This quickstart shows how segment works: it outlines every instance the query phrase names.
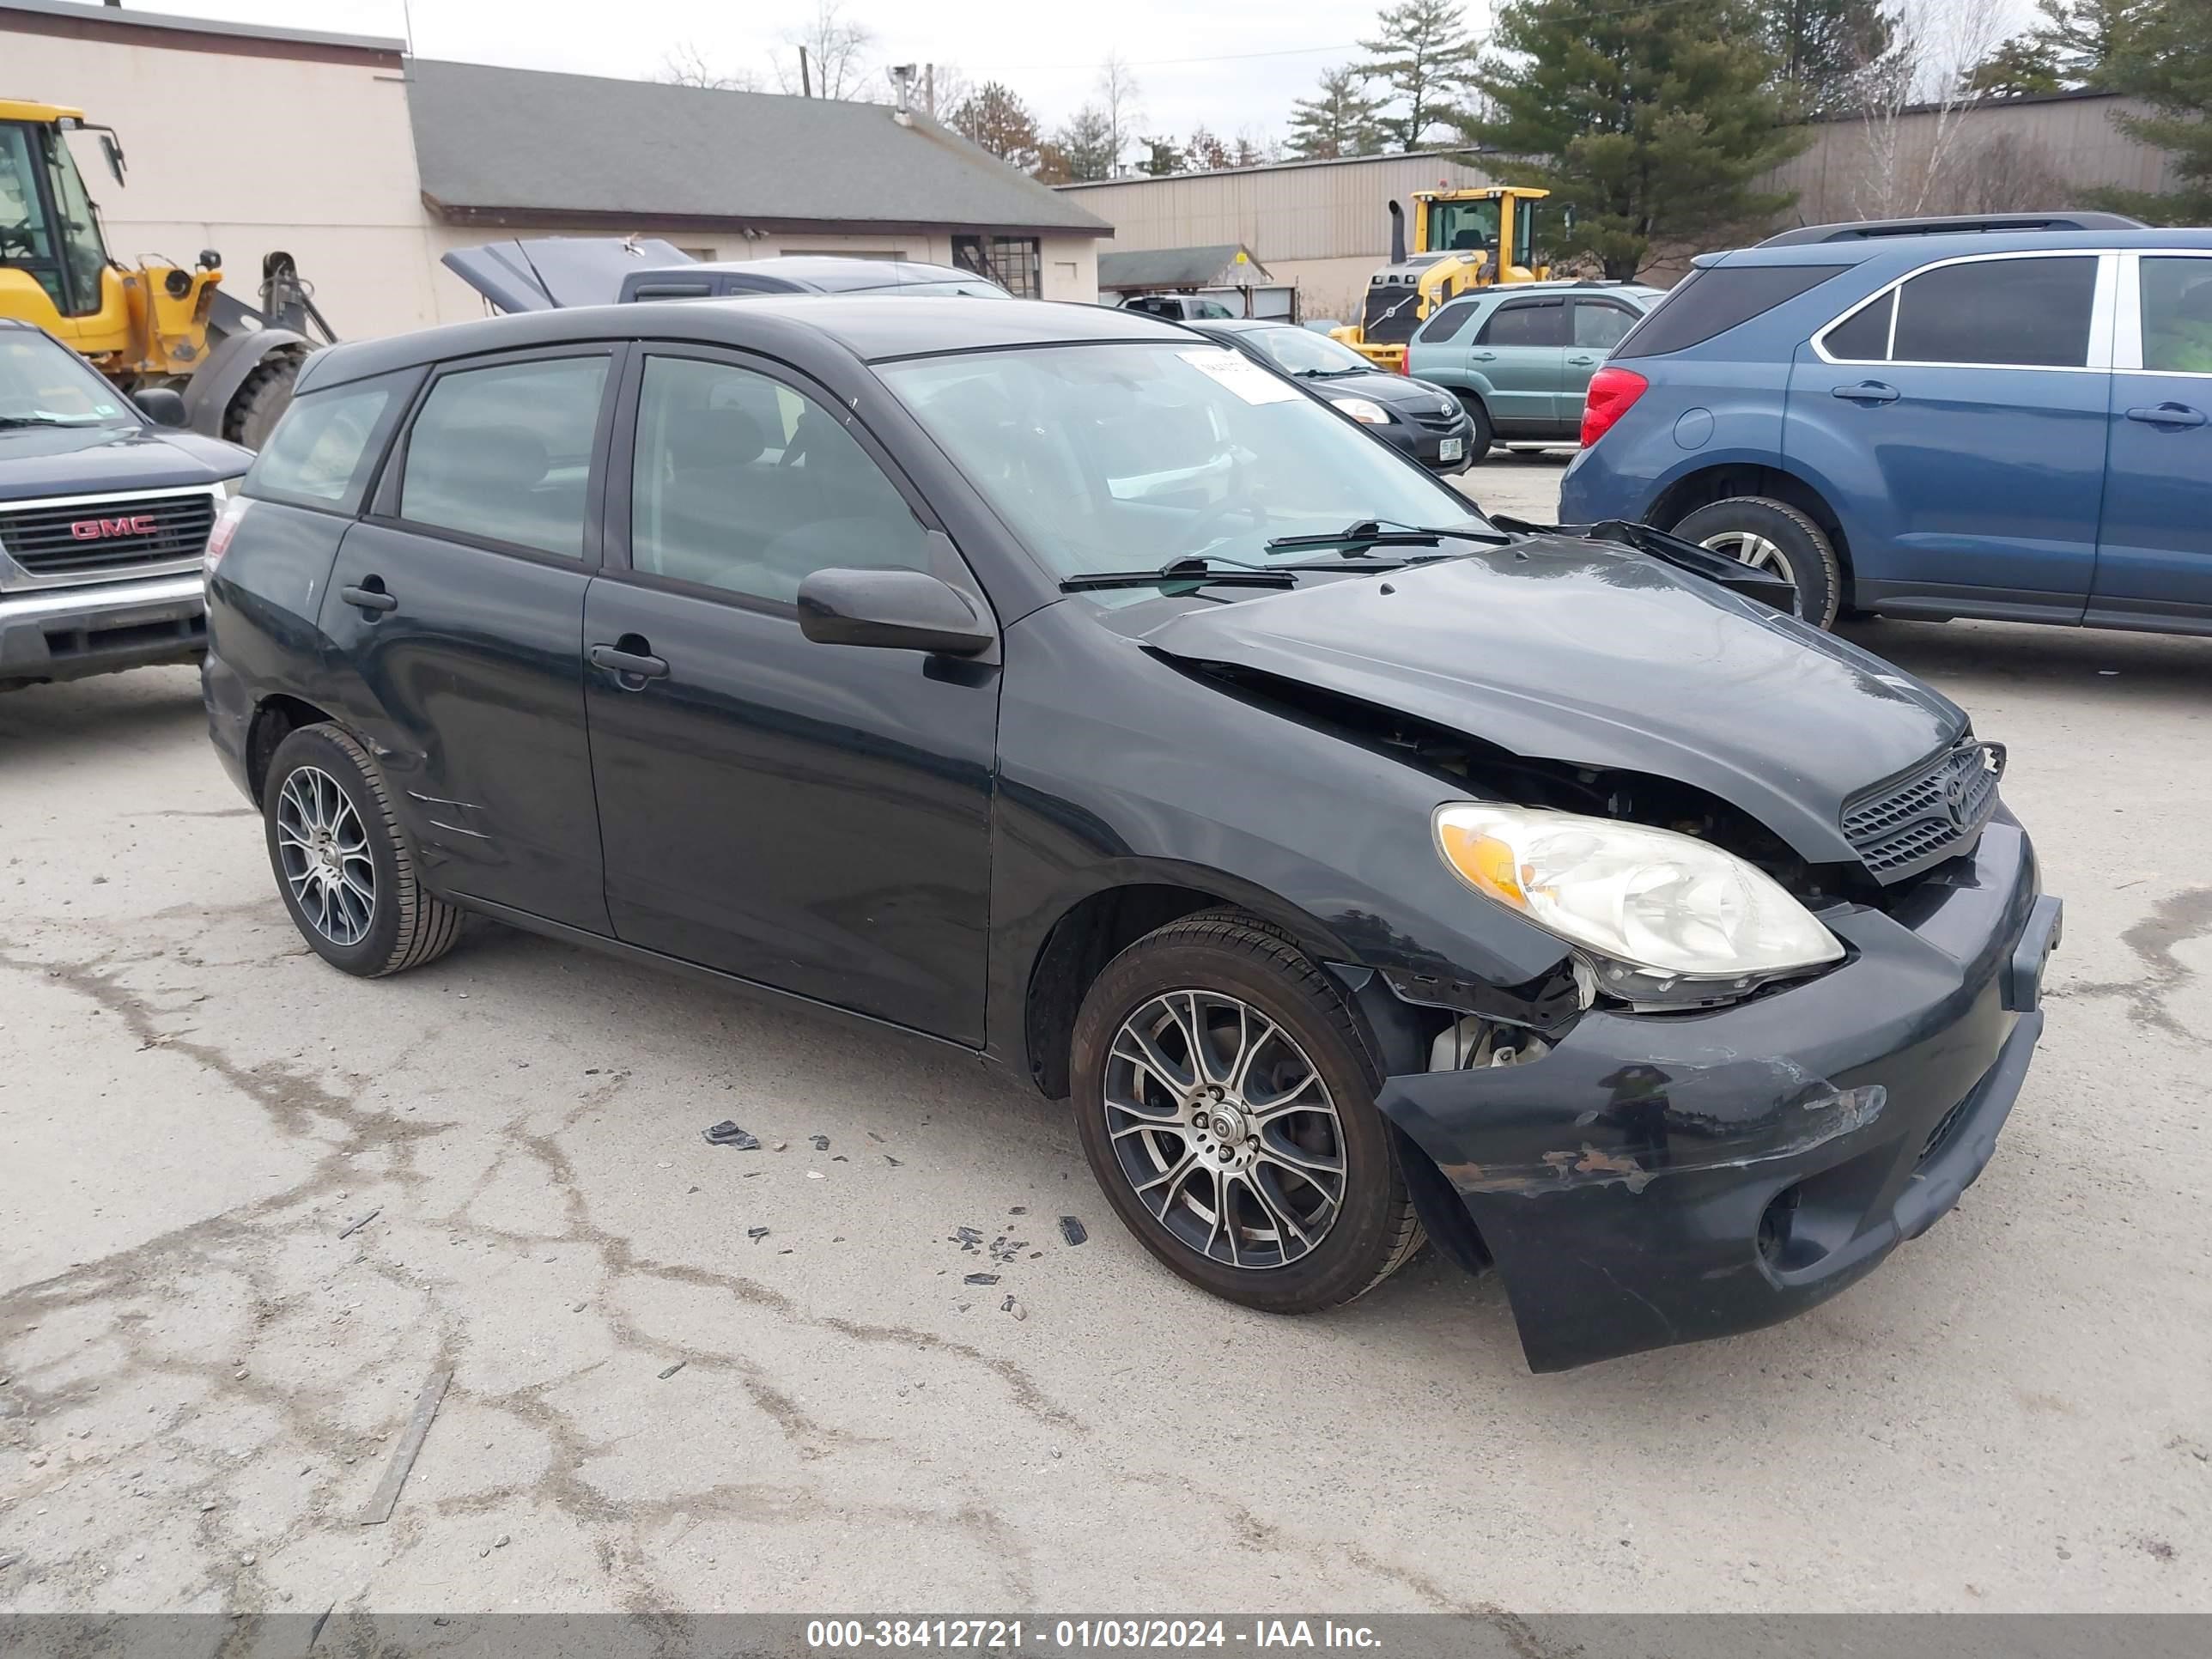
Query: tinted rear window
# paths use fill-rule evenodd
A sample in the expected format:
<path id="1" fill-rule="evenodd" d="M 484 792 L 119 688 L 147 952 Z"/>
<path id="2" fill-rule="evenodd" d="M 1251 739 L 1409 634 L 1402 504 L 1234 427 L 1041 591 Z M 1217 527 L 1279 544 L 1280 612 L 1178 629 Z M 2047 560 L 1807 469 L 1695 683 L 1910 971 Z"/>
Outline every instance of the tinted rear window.
<path id="1" fill-rule="evenodd" d="M 2002 366 L 2085 367 L 2099 258 L 2090 256 L 1978 260 L 1925 271 L 1905 283 L 1899 292 L 1891 356 L 1894 362 Z"/>
<path id="2" fill-rule="evenodd" d="M 1505 303 L 1494 312 L 1478 338 L 1478 344 L 1504 347 L 1564 347 L 1568 342 L 1565 307 L 1561 300 Z"/>
<path id="3" fill-rule="evenodd" d="M 301 395 L 292 402 L 249 471 L 243 488 L 249 495 L 349 514 L 358 511 L 368 477 L 403 389 L 397 376 L 382 378 Z"/>
<path id="4" fill-rule="evenodd" d="M 1688 349 L 1771 309 L 1853 267 L 1850 264 L 1702 266 L 1677 285 L 1612 354 L 1615 360 L 1653 356 Z"/>

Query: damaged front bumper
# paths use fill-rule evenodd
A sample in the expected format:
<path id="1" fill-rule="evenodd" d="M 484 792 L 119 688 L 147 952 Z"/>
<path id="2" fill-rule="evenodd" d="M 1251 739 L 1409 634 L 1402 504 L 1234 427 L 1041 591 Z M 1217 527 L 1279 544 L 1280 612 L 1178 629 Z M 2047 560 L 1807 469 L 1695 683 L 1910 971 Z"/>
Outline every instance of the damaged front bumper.
<path id="1" fill-rule="evenodd" d="M 1714 1012 L 1662 1017 L 1591 1011 L 1540 1059 L 1521 1064 L 1389 1077 L 1377 1103 L 1433 1160 L 1464 1205 L 1504 1283 L 1532 1370 L 1546 1372 L 1667 1345 L 1747 1331 L 1788 1318 L 1841 1291 L 1947 1212 L 1985 1165 L 2021 1086 L 2044 1019 L 2038 1007 L 2043 963 L 2059 936 L 2059 901 L 2039 895 L 2035 860 L 2025 832 L 2003 814 L 1987 827 L 1975 852 L 1919 884 L 1887 914 L 1858 907 L 1824 916 L 1852 957 L 1820 978 Z"/>

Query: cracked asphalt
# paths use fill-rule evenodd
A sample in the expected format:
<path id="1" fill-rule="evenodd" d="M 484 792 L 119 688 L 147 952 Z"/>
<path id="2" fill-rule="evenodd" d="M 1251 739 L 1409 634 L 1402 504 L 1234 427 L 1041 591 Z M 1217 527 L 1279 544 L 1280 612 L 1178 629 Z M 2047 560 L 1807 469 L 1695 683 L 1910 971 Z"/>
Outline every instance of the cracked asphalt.
<path id="1" fill-rule="evenodd" d="M 1066 1118 L 956 1054 L 485 927 L 434 968 L 379 984 L 344 979 L 305 951 L 276 896 L 258 828 L 207 748 L 191 671 L 158 670 L 0 697 L 0 1610 L 2212 1610 L 2212 1286 L 2205 1068 L 2212 1055 L 2212 783 L 2205 708 L 2212 641 L 1971 625 L 1870 624 L 1856 637 L 1942 685 L 2013 751 L 2007 791 L 2069 906 L 2043 1052 L 1994 1162 L 1957 1212 L 1839 1299 L 1775 1330 L 1540 1379 L 1525 1374 L 1500 1291 L 1428 1258 L 1334 1316 L 1284 1322 L 1210 1300 L 1150 1263 L 1097 1197 Z M 442 1370 L 452 1381 L 388 1524 L 359 1523 L 419 1394 Z M 1548 511 L 1556 465 L 1497 461 L 1468 486 L 1501 506 Z M 708 1146 L 700 1131 L 729 1117 L 763 1139 L 757 1152 Z"/>

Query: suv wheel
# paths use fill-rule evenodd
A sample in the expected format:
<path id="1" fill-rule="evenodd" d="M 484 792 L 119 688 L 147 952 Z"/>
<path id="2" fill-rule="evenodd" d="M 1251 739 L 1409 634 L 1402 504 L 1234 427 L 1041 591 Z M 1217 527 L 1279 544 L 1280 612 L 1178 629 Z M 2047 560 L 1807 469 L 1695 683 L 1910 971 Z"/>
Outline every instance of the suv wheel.
<path id="1" fill-rule="evenodd" d="M 1472 425 L 1467 448 L 1468 464 L 1470 467 L 1482 464 L 1496 440 L 1494 426 L 1481 399 L 1470 393 L 1455 393 Z"/>
<path id="2" fill-rule="evenodd" d="M 1144 1246 L 1179 1275 L 1218 1296 L 1265 1311 L 1304 1314 L 1359 1297 L 1408 1261 L 1424 1241 L 1388 1127 L 1372 1103 L 1376 1071 L 1351 1012 L 1324 972 L 1285 939 L 1240 914 L 1213 912 L 1172 922 L 1132 945 L 1106 967 L 1085 998 L 1075 1029 L 1072 1059 L 1080 1139 L 1108 1200 Z"/>
<path id="3" fill-rule="evenodd" d="M 265 836 L 270 862 L 287 908 L 306 942 L 331 965 L 363 978 L 381 976 L 424 964 L 446 953 L 459 939 L 462 914 L 422 889 L 374 762 L 353 738 L 332 724 L 299 727 L 286 737 L 273 755 L 264 793 Z"/>
<path id="4" fill-rule="evenodd" d="M 1726 499 L 1694 511 L 1673 526 L 1674 534 L 1791 582 L 1797 591 L 1797 615 L 1815 627 L 1826 629 L 1834 622 L 1844 594 L 1841 565 L 1826 533 L 1800 509 L 1773 499 L 1746 496 Z"/>

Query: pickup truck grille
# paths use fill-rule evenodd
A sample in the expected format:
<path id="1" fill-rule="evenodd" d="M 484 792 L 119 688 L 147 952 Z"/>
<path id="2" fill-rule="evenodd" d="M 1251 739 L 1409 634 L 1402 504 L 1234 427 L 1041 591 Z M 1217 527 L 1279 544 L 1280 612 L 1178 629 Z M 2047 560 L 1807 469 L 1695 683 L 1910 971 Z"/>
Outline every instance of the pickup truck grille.
<path id="1" fill-rule="evenodd" d="M 203 555 L 217 507 L 214 495 L 204 491 L 112 498 L 92 497 L 12 508 L 0 502 L 0 549 L 26 572 L 34 576 L 96 578 L 198 557 Z"/>
<path id="2" fill-rule="evenodd" d="M 1966 848 L 1993 813 L 2006 754 L 2002 745 L 1968 739 L 1946 750 L 1902 779 L 1892 781 L 1846 805 L 1841 827 L 1870 874 L 1891 882 Z"/>

